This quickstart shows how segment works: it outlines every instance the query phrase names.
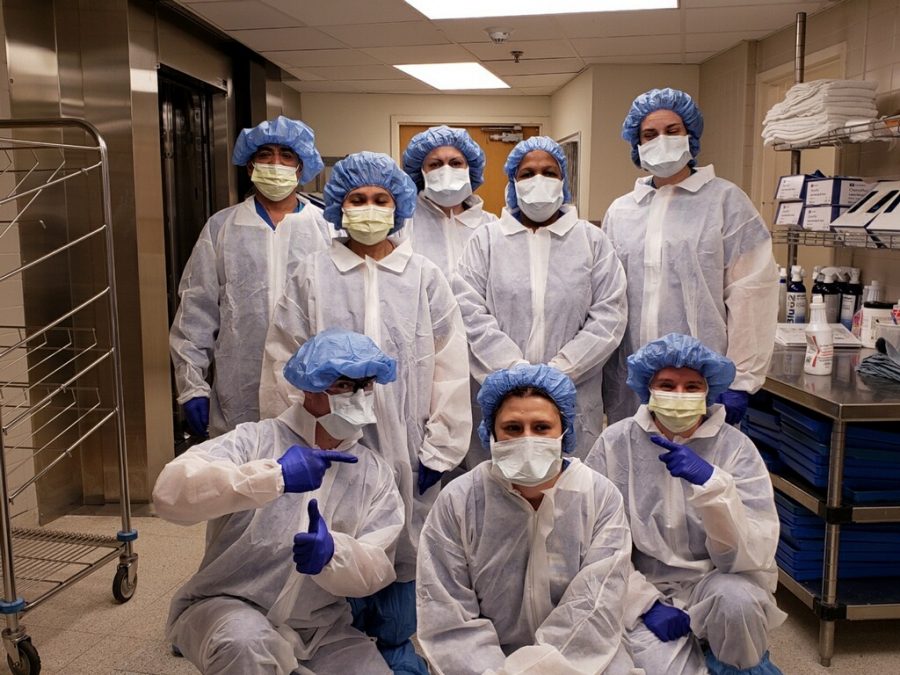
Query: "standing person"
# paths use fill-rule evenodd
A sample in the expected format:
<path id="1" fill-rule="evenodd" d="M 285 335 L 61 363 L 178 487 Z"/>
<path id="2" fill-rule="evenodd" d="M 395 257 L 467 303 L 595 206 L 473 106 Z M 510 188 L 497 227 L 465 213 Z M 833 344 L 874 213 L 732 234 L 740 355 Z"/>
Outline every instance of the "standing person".
<path id="1" fill-rule="evenodd" d="M 609 481 L 570 456 L 576 445 L 576 390 L 570 378 L 546 365 L 520 365 L 487 376 L 478 397 L 484 415 L 478 433 L 493 457 L 445 486 L 427 519 L 419 548 L 417 601 L 419 641 L 435 672 L 456 675 L 490 673 L 628 673 L 633 665 L 623 645 L 622 634 L 631 546 L 621 495 Z"/>
<path id="2" fill-rule="evenodd" d="M 466 247 L 453 282 L 467 330 L 472 373 L 479 382 L 492 372 L 524 362 L 551 364 L 573 379 L 579 393 L 575 427 L 579 441 L 574 455 L 583 458 L 601 431 L 603 413 L 601 392 L 602 366 L 619 343 L 625 330 L 627 308 L 624 270 L 605 234 L 589 222 L 579 219 L 566 185 L 566 159 L 560 146 L 548 137 L 537 136 L 521 142 L 511 151 L 504 168 L 509 180 L 501 219 L 477 230 Z M 474 447 L 466 463 L 470 467 L 487 458 L 485 452 Z"/>
<path id="3" fill-rule="evenodd" d="M 379 648 L 395 672 L 426 673 L 425 664 L 416 655 L 409 639 L 415 630 L 415 572 L 416 550 L 422 524 L 439 490 L 441 475 L 457 466 L 466 454 L 471 428 L 471 415 L 465 333 L 458 307 L 446 278 L 434 264 L 412 250 L 410 242 L 391 237 L 414 212 L 416 192 L 413 182 L 389 156 L 360 151 L 335 164 L 325 188 L 325 218 L 350 236 L 334 240 L 331 248 L 302 259 L 287 284 L 273 316 L 266 345 L 266 361 L 263 368 L 261 395 L 264 416 L 278 414 L 290 401 L 279 374 L 280 366 L 295 348 L 319 331 L 333 326 L 362 332 L 372 338 L 397 362 L 397 381 L 375 393 L 374 406 L 381 424 L 367 431 L 367 440 L 392 465 L 405 509 L 407 524 L 398 543 L 396 560 L 397 582 L 364 602 L 353 601 L 357 624 L 378 639 Z"/>
<path id="4" fill-rule="evenodd" d="M 703 129 L 702 113 L 688 94 L 668 88 L 650 90 L 635 99 L 623 123 L 622 136 L 631 146 L 632 161 L 653 175 L 637 180 L 633 191 L 612 203 L 602 224 L 624 267 L 628 285 L 628 328 L 617 355 L 607 363 L 604 385 L 604 402 L 610 424 L 633 414 L 640 403 L 626 385 L 626 358 L 643 345 L 671 332 L 693 335 L 714 350 L 728 356 L 736 365 L 737 375 L 731 389 L 721 394 L 728 424 L 738 424 L 746 412 L 748 397 L 762 386 L 774 346 L 778 301 L 778 273 L 768 229 L 746 194 L 732 182 L 716 177 L 712 165 L 694 169 Z"/>
<path id="5" fill-rule="evenodd" d="M 735 364 L 688 335 L 671 334 L 647 344 L 628 358 L 628 383 L 642 402 L 635 415 L 606 428 L 584 463 L 609 478 L 622 493 L 633 539 L 635 572 L 630 576 L 625 622 L 626 638 L 636 666 L 656 675 L 711 674 L 716 675 L 781 675 L 767 657 L 768 632 L 782 623 L 786 615 L 778 609 L 773 595 L 778 581 L 775 554 L 780 533 L 769 473 L 751 439 L 726 422 L 725 407 L 712 403 L 730 386 L 735 375 Z M 705 665 L 699 639 L 708 643 Z"/>
<path id="6" fill-rule="evenodd" d="M 419 192 L 414 217 L 405 229 L 405 235 L 411 239 L 413 250 L 435 263 L 449 280 L 469 238 L 482 225 L 497 220 L 495 215 L 483 210 L 483 200 L 473 193 L 484 181 L 485 154 L 465 129 L 437 126 L 415 135 L 403 153 L 402 162 L 404 171 L 412 178 Z"/>
<path id="7" fill-rule="evenodd" d="M 325 331 L 305 343 L 286 365 L 285 378 L 305 396 L 277 418 L 239 425 L 235 430 L 195 446 L 165 466 L 154 487 L 153 500 L 157 515 L 184 526 L 208 520 L 206 550 L 199 570 L 174 595 L 167 624 L 167 637 L 200 672 L 210 675 L 286 674 L 294 672 L 391 674 L 370 638 L 351 626 L 346 597 L 372 594 L 394 580 L 393 557 L 395 544 L 403 526 L 402 503 L 390 467 L 379 454 L 359 443 L 362 425 L 378 421 L 361 412 L 360 399 L 370 398 L 376 381 L 381 387 L 394 380 L 397 365 L 368 338 L 348 331 Z"/>
<path id="8" fill-rule="evenodd" d="M 314 142 L 314 132 L 302 122 L 281 116 L 252 128 L 242 130 L 236 142 L 232 160 L 236 166 L 246 166 L 256 191 L 242 202 L 214 214 L 205 225 L 183 272 L 179 289 L 180 303 L 170 331 L 170 346 L 179 403 L 183 405 L 190 431 L 196 436 L 219 435 L 244 422 L 259 421 L 259 377 L 267 328 L 274 305 L 280 296 L 291 259 L 326 248 L 331 238 L 320 209 L 296 193 L 297 185 L 312 180 L 324 166 Z M 207 381 L 213 370 L 212 387 Z"/>

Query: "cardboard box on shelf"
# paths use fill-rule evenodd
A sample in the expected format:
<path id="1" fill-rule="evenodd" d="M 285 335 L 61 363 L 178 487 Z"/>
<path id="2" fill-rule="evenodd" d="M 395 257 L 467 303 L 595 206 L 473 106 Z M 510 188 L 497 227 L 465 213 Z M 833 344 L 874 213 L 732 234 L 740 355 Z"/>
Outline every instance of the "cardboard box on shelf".
<path id="1" fill-rule="evenodd" d="M 848 206 L 826 205 L 811 206 L 807 205 L 803 208 L 802 225 L 803 229 L 815 231 L 831 231 L 831 223 L 849 208 Z"/>
<path id="2" fill-rule="evenodd" d="M 864 197 L 871 189 L 872 183 L 858 178 L 842 177 L 834 177 L 821 179 L 810 179 L 807 183 L 805 202 L 807 206 L 822 205 L 836 205 L 849 206 L 854 204 Z"/>
<path id="3" fill-rule="evenodd" d="M 775 225 L 784 226 L 799 226 L 802 220 L 804 205 L 804 201 L 784 201 L 778 204 L 775 219 Z"/>

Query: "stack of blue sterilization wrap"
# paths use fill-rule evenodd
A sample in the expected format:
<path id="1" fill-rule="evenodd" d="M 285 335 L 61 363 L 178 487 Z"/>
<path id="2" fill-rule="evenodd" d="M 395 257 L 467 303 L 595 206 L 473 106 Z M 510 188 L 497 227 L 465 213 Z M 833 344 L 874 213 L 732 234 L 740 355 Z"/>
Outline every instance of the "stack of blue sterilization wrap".
<path id="1" fill-rule="evenodd" d="M 822 578 L 824 550 L 825 521 L 786 496 L 776 492 L 775 499 L 781 525 L 780 537 L 776 557 L 779 566 L 797 581 L 808 581 Z M 839 553 L 838 579 L 896 576 L 900 565 L 900 524 L 870 524 L 852 523 L 841 526 Z"/>
<path id="2" fill-rule="evenodd" d="M 780 399 L 773 398 L 770 403 L 750 410 L 742 428 L 754 441 L 772 473 L 781 473 L 785 467 L 815 487 L 823 489 L 827 487 L 829 465 L 832 421 Z M 844 501 L 849 504 L 867 504 L 900 502 L 900 425 L 849 424 L 846 428 L 842 488 Z"/>

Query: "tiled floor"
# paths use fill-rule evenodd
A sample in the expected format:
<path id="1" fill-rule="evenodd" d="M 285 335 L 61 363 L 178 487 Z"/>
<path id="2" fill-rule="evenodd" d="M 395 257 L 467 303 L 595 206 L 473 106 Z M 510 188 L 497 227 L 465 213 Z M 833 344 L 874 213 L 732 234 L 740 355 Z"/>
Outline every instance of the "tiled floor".
<path id="1" fill-rule="evenodd" d="M 134 549 L 140 554 L 139 583 L 133 599 L 122 606 L 112 599 L 111 587 L 115 569 L 114 562 L 73 586 L 24 616 L 24 621 L 43 662 L 43 673 L 72 675 L 143 674 L 170 675 L 189 675 L 197 672 L 187 661 L 170 656 L 163 634 L 163 626 L 172 594 L 194 571 L 202 555 L 204 526 L 178 527 L 152 517 L 135 517 L 134 524 L 140 536 Z M 779 592 L 779 603 L 790 615 L 788 622 L 772 634 L 771 657 L 787 675 L 827 674 L 832 675 L 900 673 L 900 621 L 843 623 L 838 625 L 835 657 L 831 668 L 819 667 L 817 656 L 817 625 L 811 612 L 787 593 Z M 119 519 L 115 515 L 65 516 L 50 527 L 93 534 L 113 535 L 119 528 Z M 0 673 L 9 673 L 3 662 Z"/>

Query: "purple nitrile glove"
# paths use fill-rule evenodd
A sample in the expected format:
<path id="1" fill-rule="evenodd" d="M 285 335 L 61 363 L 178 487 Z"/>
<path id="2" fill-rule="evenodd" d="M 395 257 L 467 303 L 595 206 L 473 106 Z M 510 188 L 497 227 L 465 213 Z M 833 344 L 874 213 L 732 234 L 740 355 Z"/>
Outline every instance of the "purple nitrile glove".
<path id="1" fill-rule="evenodd" d="M 314 449 L 293 445 L 277 461 L 281 465 L 284 481 L 284 491 L 292 493 L 311 491 L 317 489 L 321 484 L 325 473 L 333 461 L 356 463 L 359 459 L 351 454 L 333 451 Z"/>
<path id="2" fill-rule="evenodd" d="M 663 642 L 673 641 L 691 633 L 689 614 L 678 608 L 664 604 L 657 600 L 654 604 L 642 617 L 644 623 L 651 632 Z"/>
<path id="3" fill-rule="evenodd" d="M 669 451 L 659 455 L 659 459 L 665 463 L 671 475 L 684 479 L 698 486 L 705 484 L 712 474 L 714 469 L 712 465 L 697 455 L 690 447 L 676 443 L 658 435 L 652 435 L 649 440 Z"/>
<path id="4" fill-rule="evenodd" d="M 738 425 L 743 419 L 747 411 L 749 400 L 749 394 L 744 391 L 734 390 L 728 389 L 720 394 L 715 401 L 724 405 L 726 410 L 726 423 L 733 425 Z"/>
<path id="5" fill-rule="evenodd" d="M 184 411 L 190 432 L 197 437 L 208 438 L 209 408 L 209 397 L 193 397 L 183 404 Z"/>
<path id="6" fill-rule="evenodd" d="M 308 506 L 309 522 L 308 532 L 294 535 L 293 558 L 297 571 L 304 574 L 314 575 L 319 574 L 332 558 L 334 554 L 334 540 L 318 510 L 317 499 L 311 499 Z"/>
<path id="7" fill-rule="evenodd" d="M 439 482 L 444 474 L 445 472 L 433 470 L 420 462 L 418 472 L 418 494 L 421 496 L 430 488 L 435 484 Z"/>

